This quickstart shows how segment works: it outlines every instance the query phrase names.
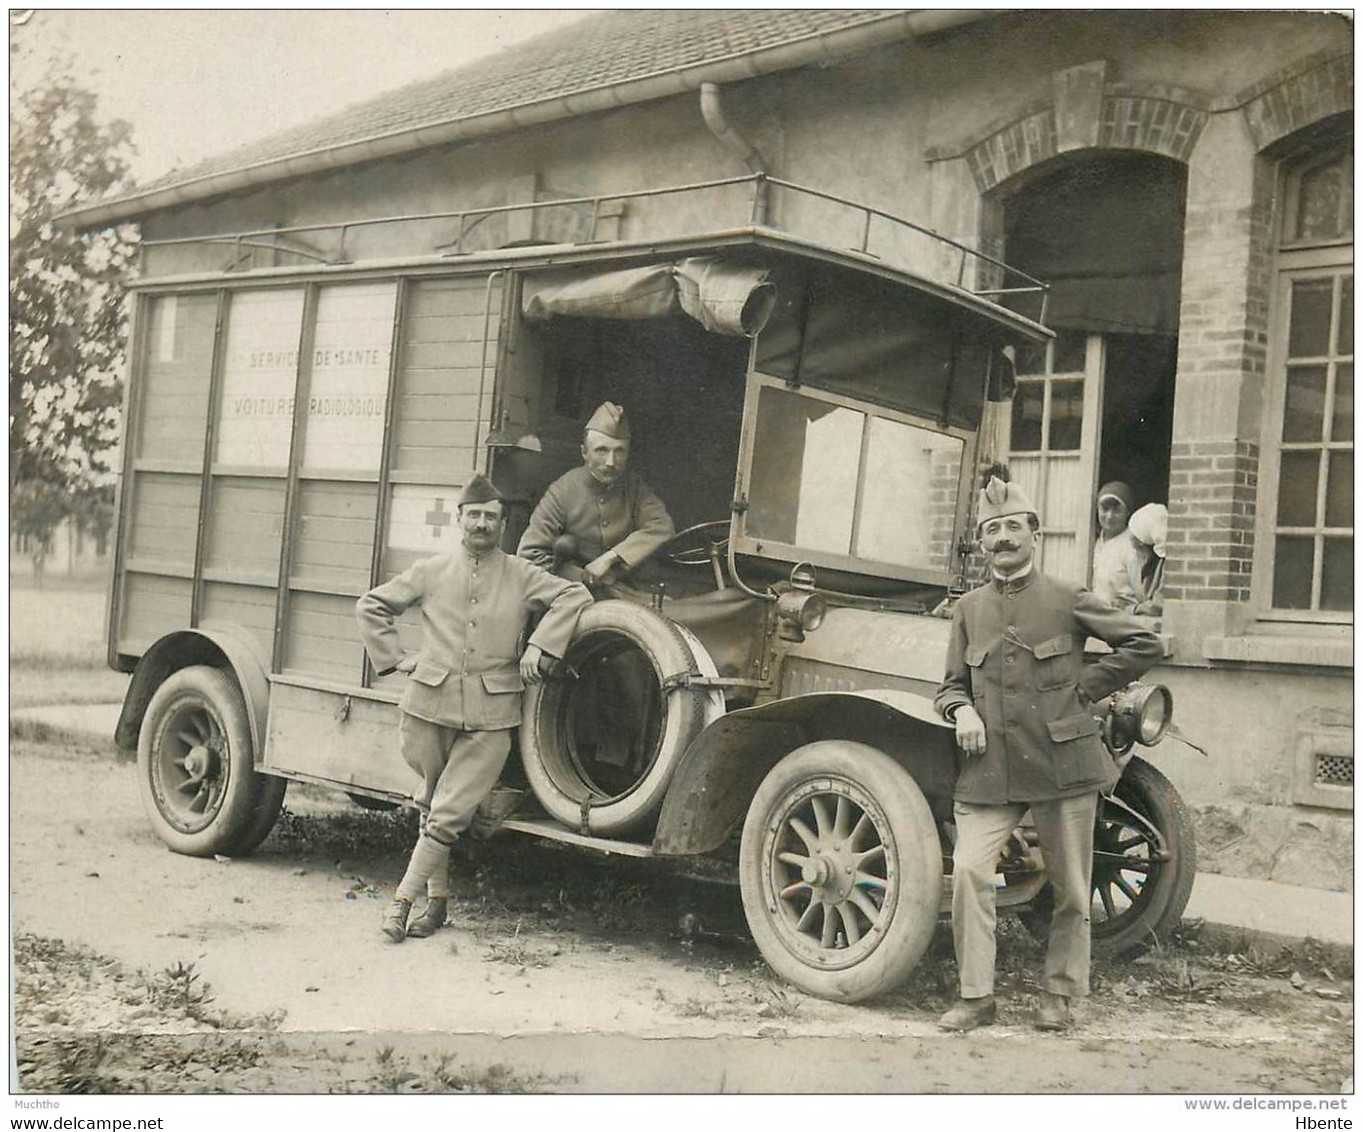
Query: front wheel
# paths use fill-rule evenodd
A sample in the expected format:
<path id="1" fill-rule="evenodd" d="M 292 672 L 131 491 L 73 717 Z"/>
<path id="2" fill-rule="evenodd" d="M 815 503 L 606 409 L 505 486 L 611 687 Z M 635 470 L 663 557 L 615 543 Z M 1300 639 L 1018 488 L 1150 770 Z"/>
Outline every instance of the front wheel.
<path id="1" fill-rule="evenodd" d="M 139 734 L 138 759 L 140 793 L 156 834 L 174 851 L 196 856 L 245 855 L 266 837 L 278 816 L 287 780 L 255 772 L 247 707 L 233 677 L 210 666 L 191 666 L 175 672 L 159 687 L 149 703 Z"/>
<path id="2" fill-rule="evenodd" d="M 1182 918 L 1196 875 L 1196 848 L 1191 818 L 1180 795 L 1164 775 L 1144 759 L 1132 757 L 1111 796 L 1100 798 L 1095 830 L 1092 881 L 1091 936 L 1093 954 L 1106 958 L 1136 952 L 1154 943 L 1168 943 Z M 1021 917 L 1031 933 L 1043 941 L 1048 938 L 1053 891 L 1048 884 Z"/>
<path id="3" fill-rule="evenodd" d="M 811 994 L 841 1002 L 859 1002 L 893 989 L 913 971 L 927 948 L 936 926 L 941 891 L 942 859 L 935 823 L 923 794 L 909 773 L 883 752 L 859 743 L 829 740 L 809 744 L 787 755 L 768 773 L 753 798 L 744 823 L 740 849 L 740 892 L 751 932 L 765 960 L 779 976 Z"/>

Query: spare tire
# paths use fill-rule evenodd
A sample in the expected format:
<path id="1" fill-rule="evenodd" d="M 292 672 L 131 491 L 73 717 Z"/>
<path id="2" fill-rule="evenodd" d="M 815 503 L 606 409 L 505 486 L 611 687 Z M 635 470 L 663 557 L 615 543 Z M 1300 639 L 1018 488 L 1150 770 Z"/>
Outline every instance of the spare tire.
<path id="1" fill-rule="evenodd" d="M 532 687 L 525 696 L 521 734 L 522 761 L 531 790 L 546 812 L 566 825 L 600 835 L 617 835 L 640 830 L 656 818 L 679 758 L 698 733 L 724 710 L 720 691 L 671 682 L 682 674 L 718 675 L 708 652 L 688 631 L 649 608 L 616 598 L 593 604 L 582 613 L 561 674 Z"/>

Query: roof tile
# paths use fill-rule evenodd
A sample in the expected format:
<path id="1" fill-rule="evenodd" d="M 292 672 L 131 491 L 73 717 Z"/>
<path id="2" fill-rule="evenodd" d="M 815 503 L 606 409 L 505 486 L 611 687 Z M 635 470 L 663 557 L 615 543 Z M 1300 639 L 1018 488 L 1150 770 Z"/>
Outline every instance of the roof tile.
<path id="1" fill-rule="evenodd" d="M 885 10 L 783 10 L 661 10 L 609 11 L 539 36 L 466 66 L 412 83 L 323 118 L 269 136 L 119 194 L 119 199 L 306 153 L 592 90 L 844 28 L 884 14 Z"/>

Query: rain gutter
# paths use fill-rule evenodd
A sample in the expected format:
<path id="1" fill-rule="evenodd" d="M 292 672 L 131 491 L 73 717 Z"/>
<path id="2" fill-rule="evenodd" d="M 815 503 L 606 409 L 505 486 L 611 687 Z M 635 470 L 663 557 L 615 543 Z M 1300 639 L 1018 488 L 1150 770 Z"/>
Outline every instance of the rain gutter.
<path id="1" fill-rule="evenodd" d="M 55 216 L 60 223 L 78 227 L 103 226 L 148 213 L 292 178 L 313 175 L 343 167 L 549 123 L 694 91 L 706 83 L 724 84 L 807 65 L 834 62 L 850 54 L 977 22 L 995 13 L 988 10 L 901 10 L 878 14 L 849 27 L 790 40 L 753 51 L 737 53 L 624 81 L 497 110 L 395 131 L 196 177 L 176 184 L 73 207 Z"/>

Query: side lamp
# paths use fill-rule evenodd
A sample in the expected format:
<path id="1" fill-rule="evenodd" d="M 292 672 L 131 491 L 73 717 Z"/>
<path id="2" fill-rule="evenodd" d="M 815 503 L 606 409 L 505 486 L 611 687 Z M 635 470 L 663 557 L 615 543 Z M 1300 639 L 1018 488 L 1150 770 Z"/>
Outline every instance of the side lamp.
<path id="1" fill-rule="evenodd" d="M 806 633 L 817 629 L 824 619 L 827 609 L 826 598 L 815 590 L 816 579 L 813 568 L 809 563 L 800 563 L 793 568 L 790 578 L 790 588 L 778 596 L 776 604 L 777 634 L 780 639 L 795 642 L 804 641 Z"/>

